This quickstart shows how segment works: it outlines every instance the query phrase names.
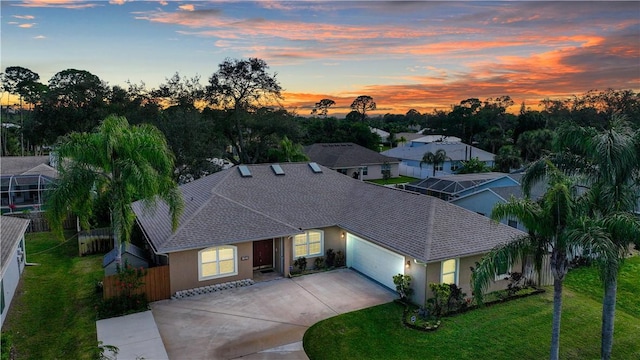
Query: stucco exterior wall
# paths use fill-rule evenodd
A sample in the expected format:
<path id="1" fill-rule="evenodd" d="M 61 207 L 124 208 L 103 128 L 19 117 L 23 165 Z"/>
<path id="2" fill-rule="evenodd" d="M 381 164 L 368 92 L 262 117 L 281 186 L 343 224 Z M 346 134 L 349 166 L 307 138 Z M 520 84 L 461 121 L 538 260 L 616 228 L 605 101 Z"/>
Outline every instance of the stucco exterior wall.
<path id="1" fill-rule="evenodd" d="M 173 253 L 169 253 L 171 293 L 175 293 L 176 291 L 189 289 L 226 282 L 253 278 L 253 242 L 244 242 L 246 243 L 233 244 L 237 247 L 238 269 L 238 274 L 234 276 L 223 277 L 209 280 L 199 281 L 198 276 L 198 268 L 199 264 L 198 257 L 198 253 L 201 249 L 191 250 Z M 245 260 L 242 260 L 243 257 L 249 257 Z"/>
<path id="2" fill-rule="evenodd" d="M 480 261 L 483 255 L 477 255 L 463 258 L 459 258 L 458 269 L 458 279 L 457 284 L 468 297 L 472 297 L 472 291 L 470 282 L 472 273 L 470 268 L 475 266 L 475 263 Z M 429 288 L 429 284 L 434 283 L 440 283 L 441 270 L 442 266 L 442 262 L 436 262 L 427 264 L 427 270 L 426 299 L 433 297 L 433 293 Z M 487 290 L 487 292 L 506 289 L 509 280 L 499 279 L 499 280 L 491 282 Z M 518 263 L 513 267 L 512 271 L 521 272 L 521 264 Z"/>

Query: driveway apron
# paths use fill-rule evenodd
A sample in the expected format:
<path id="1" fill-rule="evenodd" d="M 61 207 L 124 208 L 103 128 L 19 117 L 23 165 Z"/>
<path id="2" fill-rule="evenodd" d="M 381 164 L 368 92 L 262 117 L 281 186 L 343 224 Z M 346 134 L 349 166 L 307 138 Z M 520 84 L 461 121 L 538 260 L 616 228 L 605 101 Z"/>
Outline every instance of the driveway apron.
<path id="1" fill-rule="evenodd" d="M 170 359 L 286 359 L 308 359 L 302 348 L 302 339 L 306 330 L 316 322 L 343 313 L 353 311 L 389 302 L 395 298 L 394 292 L 350 269 L 341 269 L 332 271 L 307 275 L 288 279 L 280 279 L 257 283 L 251 286 L 177 300 L 165 300 L 152 303 L 152 312 L 166 350 Z"/>

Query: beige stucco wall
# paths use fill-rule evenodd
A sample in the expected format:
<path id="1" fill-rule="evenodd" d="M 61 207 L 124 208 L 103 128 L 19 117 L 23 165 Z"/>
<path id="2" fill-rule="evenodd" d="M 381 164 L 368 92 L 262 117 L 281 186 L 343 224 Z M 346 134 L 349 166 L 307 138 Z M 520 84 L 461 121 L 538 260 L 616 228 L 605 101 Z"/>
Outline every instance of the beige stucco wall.
<path id="1" fill-rule="evenodd" d="M 244 242 L 246 243 L 234 244 L 237 248 L 238 266 L 238 275 L 202 281 L 198 280 L 198 253 L 201 249 L 191 250 L 173 253 L 169 254 L 171 293 L 175 293 L 176 291 L 189 289 L 226 282 L 252 278 L 253 274 L 253 249 L 252 242 Z M 249 258 L 246 260 L 240 260 L 243 256 Z"/>
<path id="2" fill-rule="evenodd" d="M 480 261 L 483 255 L 476 255 L 459 259 L 458 274 L 458 282 L 457 284 L 468 297 L 472 297 L 471 280 L 471 270 L 470 268 L 475 266 L 475 263 Z M 442 264 L 441 261 L 427 264 L 426 273 L 426 293 L 425 300 L 434 296 L 428 285 L 431 283 L 440 283 L 441 268 Z M 506 289 L 508 282 L 507 280 L 492 281 L 487 291 L 488 292 L 499 290 Z M 518 263 L 513 267 L 513 271 L 521 271 L 521 265 Z"/>
<path id="3" fill-rule="evenodd" d="M 334 252 L 341 251 L 345 254 L 346 250 L 346 235 L 343 239 L 340 235 L 344 232 L 341 228 L 333 226 L 335 227 L 318 228 L 313 230 L 320 230 L 324 231 L 324 239 L 323 256 L 307 257 L 307 269 L 313 269 L 315 259 L 319 257 L 325 257 L 326 251 L 332 248 Z M 290 268 L 294 264 L 293 249 L 293 241 L 290 237 L 285 243 L 285 270 L 287 275 Z"/>

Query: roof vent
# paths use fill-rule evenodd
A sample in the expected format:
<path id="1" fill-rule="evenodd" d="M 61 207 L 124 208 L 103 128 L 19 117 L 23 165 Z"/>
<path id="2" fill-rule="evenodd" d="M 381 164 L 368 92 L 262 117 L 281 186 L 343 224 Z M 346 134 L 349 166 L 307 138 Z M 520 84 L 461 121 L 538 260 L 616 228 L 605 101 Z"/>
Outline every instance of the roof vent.
<path id="1" fill-rule="evenodd" d="M 252 177 L 252 175 L 249 169 L 246 165 L 239 165 L 238 168 L 238 170 L 241 176 L 244 177 Z"/>
<path id="2" fill-rule="evenodd" d="M 275 175 L 285 175 L 284 171 L 279 164 L 272 164 L 270 166 Z"/>
<path id="3" fill-rule="evenodd" d="M 322 173 L 322 170 L 319 165 L 315 162 L 311 162 L 308 164 L 310 168 L 311 168 L 314 173 Z"/>

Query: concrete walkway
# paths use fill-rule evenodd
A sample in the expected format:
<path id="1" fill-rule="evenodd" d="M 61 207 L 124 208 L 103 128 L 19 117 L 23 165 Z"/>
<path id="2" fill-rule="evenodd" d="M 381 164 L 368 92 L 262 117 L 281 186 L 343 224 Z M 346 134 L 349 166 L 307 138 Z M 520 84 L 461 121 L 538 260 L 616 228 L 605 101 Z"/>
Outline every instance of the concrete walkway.
<path id="1" fill-rule="evenodd" d="M 96 321 L 98 341 L 102 341 L 102 345 L 110 345 L 118 347 L 119 351 L 117 355 L 117 360 L 134 360 L 143 358 L 147 360 L 168 360 L 169 358 L 167 354 L 151 311 L 148 311 L 119 317 L 101 320 Z M 106 349 L 104 355 L 113 356 L 113 354 Z"/>

